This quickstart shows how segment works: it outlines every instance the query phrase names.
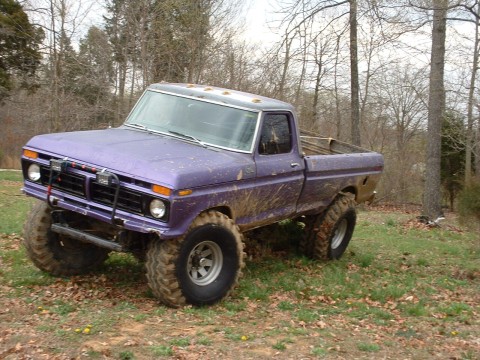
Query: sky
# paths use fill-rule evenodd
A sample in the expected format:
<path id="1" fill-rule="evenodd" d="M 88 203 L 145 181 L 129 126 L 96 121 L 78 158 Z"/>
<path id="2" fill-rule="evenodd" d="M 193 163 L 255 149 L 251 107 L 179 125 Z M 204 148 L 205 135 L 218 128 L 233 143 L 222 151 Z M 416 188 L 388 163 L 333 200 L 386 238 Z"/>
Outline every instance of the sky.
<path id="1" fill-rule="evenodd" d="M 253 40 L 258 43 L 271 44 L 278 40 L 279 36 L 272 30 L 272 25 L 267 22 L 273 18 L 274 8 L 271 0 L 261 0 L 259 1 L 253 1 L 249 4 L 247 4 L 246 23 L 246 30 L 243 36 L 245 40 Z"/>
<path id="2" fill-rule="evenodd" d="M 245 23 L 245 29 L 239 36 L 248 42 L 262 45 L 267 48 L 279 41 L 281 37 L 278 33 L 272 20 L 279 17 L 275 10 L 279 7 L 280 0 L 244 0 L 240 2 L 244 8 L 241 12 L 243 14 Z M 76 22 L 76 30 L 72 40 L 74 46 L 78 45 L 79 41 L 87 32 L 92 25 L 103 26 L 103 16 L 106 12 L 104 7 L 106 1 L 84 0 L 66 0 L 72 14 L 85 14 L 77 17 L 73 16 Z M 407 43 L 417 45 L 417 49 L 410 49 L 406 48 L 402 50 L 407 53 L 396 55 L 413 58 L 411 61 L 425 65 L 429 64 L 430 40 L 427 30 L 427 34 L 423 37 L 416 34 Z M 451 53 L 459 42 L 466 41 L 472 33 L 472 25 L 465 22 L 454 22 L 450 21 L 447 33 L 447 47 Z M 48 0 L 28 0 L 32 8 L 45 8 Z M 30 12 L 29 15 L 34 18 L 40 15 Z M 461 35 L 454 36 L 454 30 Z M 48 19 L 42 21 L 48 24 Z M 417 51 L 422 48 L 424 51 Z M 81 4 L 79 9 L 77 4 Z"/>
<path id="3" fill-rule="evenodd" d="M 243 13 L 245 17 L 245 31 L 240 35 L 243 39 L 257 43 L 268 45 L 272 44 L 280 38 L 268 22 L 274 17 L 275 7 L 277 0 L 245 0 Z M 83 0 L 81 3 L 84 9 L 88 9 L 88 15 L 78 25 L 77 41 L 85 34 L 92 25 L 99 25 L 103 23 L 103 16 L 106 12 L 104 7 L 105 1 Z M 43 0 L 31 0 L 40 4 Z"/>

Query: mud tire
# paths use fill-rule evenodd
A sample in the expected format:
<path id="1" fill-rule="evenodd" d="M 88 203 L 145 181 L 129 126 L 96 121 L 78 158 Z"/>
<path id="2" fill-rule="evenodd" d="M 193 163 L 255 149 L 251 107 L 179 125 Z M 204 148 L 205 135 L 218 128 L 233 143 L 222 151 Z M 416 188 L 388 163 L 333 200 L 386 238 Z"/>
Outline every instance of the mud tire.
<path id="1" fill-rule="evenodd" d="M 154 295 L 168 306 L 179 307 L 188 304 L 199 306 L 213 304 L 227 297 L 238 284 L 238 280 L 241 276 L 245 258 L 243 236 L 233 221 L 223 214 L 216 211 L 208 211 L 198 216 L 194 221 L 185 235 L 177 239 L 151 242 L 147 254 L 146 266 L 148 283 Z"/>
<path id="2" fill-rule="evenodd" d="M 321 260 L 338 259 L 343 255 L 352 237 L 356 222 L 356 213 L 354 196 L 350 194 L 344 194 L 337 197 L 335 201 L 321 214 L 317 216 L 307 216 L 304 221 L 305 225 L 303 237 L 300 244 L 300 250 L 307 256 L 312 258 Z"/>
<path id="3" fill-rule="evenodd" d="M 55 276 L 69 276 L 82 274 L 91 271 L 100 265 L 107 259 L 109 251 L 94 245 L 81 242 L 62 235 L 58 235 L 50 230 L 51 222 L 51 211 L 46 202 L 37 201 L 33 206 L 24 225 L 23 234 L 24 244 L 28 256 L 37 268 Z"/>

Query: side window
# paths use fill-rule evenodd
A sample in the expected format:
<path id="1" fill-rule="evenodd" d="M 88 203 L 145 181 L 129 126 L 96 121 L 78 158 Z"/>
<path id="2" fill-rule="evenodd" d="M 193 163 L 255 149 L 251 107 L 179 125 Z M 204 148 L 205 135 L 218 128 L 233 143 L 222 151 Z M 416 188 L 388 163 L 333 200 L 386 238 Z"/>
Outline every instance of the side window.
<path id="1" fill-rule="evenodd" d="M 290 124 L 287 114 L 267 114 L 264 119 L 261 134 L 259 148 L 259 153 L 263 155 L 268 155 L 286 153 L 290 152 L 292 148 L 292 140 Z"/>

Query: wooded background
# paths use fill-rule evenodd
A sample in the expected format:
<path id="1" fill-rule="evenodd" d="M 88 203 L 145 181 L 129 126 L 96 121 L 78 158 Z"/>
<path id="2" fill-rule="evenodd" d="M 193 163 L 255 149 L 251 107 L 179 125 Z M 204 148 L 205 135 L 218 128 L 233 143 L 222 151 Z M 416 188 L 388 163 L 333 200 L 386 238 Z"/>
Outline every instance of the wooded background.
<path id="1" fill-rule="evenodd" d="M 427 213 L 433 218 L 441 213 L 440 205 L 454 206 L 457 194 L 464 186 L 480 180 L 480 138 L 478 72 L 480 5 L 478 1 L 366 0 L 278 0 L 265 22 L 278 36 L 277 42 L 261 43 L 262 39 L 246 38 L 242 22 L 248 2 L 240 0 L 111 0 L 103 2 L 102 17 L 94 13 L 94 9 L 77 0 L 0 0 L 0 168 L 18 168 L 21 148 L 32 136 L 42 133 L 103 128 L 121 125 L 136 100 L 149 84 L 160 81 L 198 83 L 241 90 L 288 101 L 295 105 L 303 128 L 384 153 L 386 166 L 377 199 L 399 203 L 428 203 L 433 196 L 433 205 Z M 85 31 L 85 25 L 94 15 L 100 19 Z"/>

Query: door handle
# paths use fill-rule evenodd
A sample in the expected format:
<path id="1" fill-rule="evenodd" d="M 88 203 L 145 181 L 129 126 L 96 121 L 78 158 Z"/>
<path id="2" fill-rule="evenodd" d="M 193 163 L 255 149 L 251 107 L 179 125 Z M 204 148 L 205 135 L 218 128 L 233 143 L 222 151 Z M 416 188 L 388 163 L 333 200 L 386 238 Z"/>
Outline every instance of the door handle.
<path id="1" fill-rule="evenodd" d="M 293 168 L 300 166 L 300 164 L 296 162 L 293 162 L 289 165 Z"/>

